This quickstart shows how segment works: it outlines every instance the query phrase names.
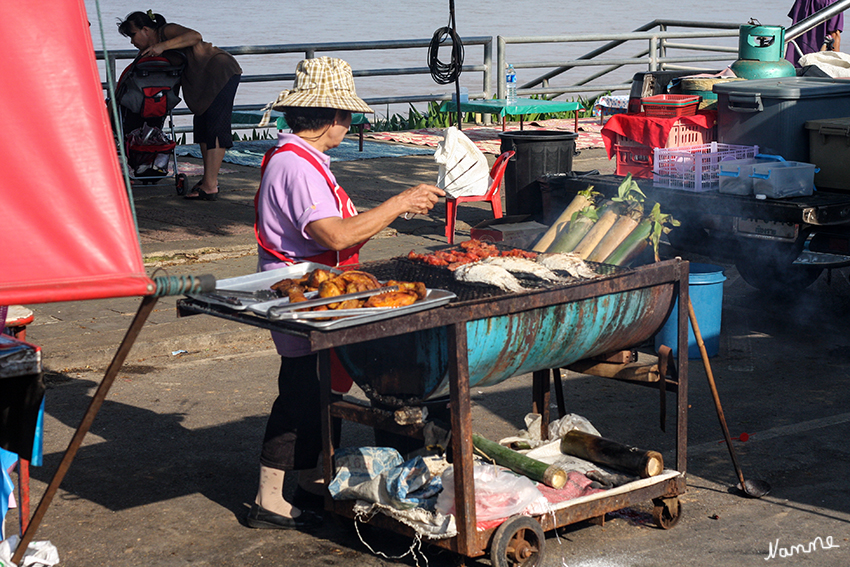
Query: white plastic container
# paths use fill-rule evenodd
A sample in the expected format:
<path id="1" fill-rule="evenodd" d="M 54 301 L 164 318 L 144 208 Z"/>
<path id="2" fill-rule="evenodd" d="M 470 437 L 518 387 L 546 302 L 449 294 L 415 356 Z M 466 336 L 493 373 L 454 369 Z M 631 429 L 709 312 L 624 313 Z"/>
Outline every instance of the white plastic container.
<path id="1" fill-rule="evenodd" d="M 776 163 L 784 160 L 778 157 L 758 157 L 721 161 L 719 164 L 719 192 L 724 194 L 745 195 L 753 195 L 753 179 L 751 176 L 756 165 L 767 163 Z"/>
<path id="2" fill-rule="evenodd" d="M 754 165 L 751 176 L 753 180 L 753 193 L 758 197 L 763 196 L 769 198 L 782 198 L 813 195 L 814 187 L 814 176 L 816 168 L 814 164 L 790 161 Z"/>

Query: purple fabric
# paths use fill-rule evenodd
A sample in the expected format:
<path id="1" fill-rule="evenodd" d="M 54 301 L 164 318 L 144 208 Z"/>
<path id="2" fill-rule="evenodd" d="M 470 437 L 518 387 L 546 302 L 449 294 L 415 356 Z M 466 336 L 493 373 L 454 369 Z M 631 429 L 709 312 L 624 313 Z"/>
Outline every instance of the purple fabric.
<path id="1" fill-rule="evenodd" d="M 287 257 L 298 260 L 325 252 L 324 248 L 310 238 L 305 229 L 310 222 L 334 216 L 341 217 L 336 201 L 324 177 L 308 162 L 293 152 L 279 152 L 269 161 L 263 175 L 257 204 L 258 218 L 258 228 L 263 235 L 266 245 L 282 252 Z M 304 339 L 274 332 L 272 336 L 279 354 L 289 357 L 303 356 L 311 353 L 309 343 Z M 331 180 L 337 183 L 329 168 L 330 157 L 317 150 L 296 135 L 279 132 L 278 147 L 288 143 L 294 143 L 310 151 L 320 164 L 324 165 Z M 258 246 L 259 271 L 266 271 L 287 265 Z"/>
<path id="2" fill-rule="evenodd" d="M 844 15 L 840 13 L 799 36 L 794 40 L 805 55 L 819 51 L 828 32 L 837 31 L 843 32 Z M 835 0 L 795 0 L 793 5 L 788 15 L 794 25 L 833 4 Z M 789 44 L 786 54 L 786 59 L 796 66 L 799 58 L 793 45 Z"/>
<path id="3" fill-rule="evenodd" d="M 330 217 L 341 217 L 335 198 L 325 179 L 309 162 L 292 152 L 281 152 L 274 155 L 267 165 L 262 179 L 257 207 L 258 217 L 258 227 L 265 240 L 266 245 L 296 260 L 320 254 L 328 250 L 311 239 L 304 229 L 311 222 Z M 317 150 L 295 134 L 280 133 L 278 137 L 278 147 L 287 143 L 294 143 L 308 150 L 326 170 L 332 182 L 337 183 L 329 168 L 330 157 Z M 280 262 L 258 246 L 258 251 L 263 269 L 271 269 L 265 265 Z"/>

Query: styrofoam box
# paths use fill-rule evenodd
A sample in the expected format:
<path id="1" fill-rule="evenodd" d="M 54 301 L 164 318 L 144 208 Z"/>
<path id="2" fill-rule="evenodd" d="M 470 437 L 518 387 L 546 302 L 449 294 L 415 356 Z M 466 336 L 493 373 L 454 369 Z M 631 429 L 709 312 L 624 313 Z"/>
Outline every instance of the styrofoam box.
<path id="1" fill-rule="evenodd" d="M 816 168 L 814 164 L 800 162 L 787 161 L 762 164 L 758 164 L 753 167 L 753 191 L 756 196 L 763 195 L 769 198 L 782 198 L 813 195 L 814 187 L 814 176 Z"/>
<path id="2" fill-rule="evenodd" d="M 850 81 L 818 77 L 787 77 L 781 78 L 734 81 L 713 85 L 713 91 L 718 94 L 718 142 L 759 146 L 762 153 L 781 156 L 790 161 L 805 162 L 809 159 L 809 136 L 804 123 L 810 120 L 850 116 Z"/>

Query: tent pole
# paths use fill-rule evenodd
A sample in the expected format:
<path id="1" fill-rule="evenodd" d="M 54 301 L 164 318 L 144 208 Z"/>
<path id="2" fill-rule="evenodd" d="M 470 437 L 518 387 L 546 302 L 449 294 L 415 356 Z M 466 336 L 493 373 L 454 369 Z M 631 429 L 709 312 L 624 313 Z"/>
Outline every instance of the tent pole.
<path id="1" fill-rule="evenodd" d="M 137 312 L 129 328 L 93 397 L 52 479 L 40 501 L 27 528 L 24 533 L 12 559 L 12 563 L 19 564 L 29 544 L 32 540 L 48 508 L 84 439 L 95 417 L 103 403 L 116 377 L 138 336 L 144 324 L 158 301 L 158 296 L 144 296 Z"/>

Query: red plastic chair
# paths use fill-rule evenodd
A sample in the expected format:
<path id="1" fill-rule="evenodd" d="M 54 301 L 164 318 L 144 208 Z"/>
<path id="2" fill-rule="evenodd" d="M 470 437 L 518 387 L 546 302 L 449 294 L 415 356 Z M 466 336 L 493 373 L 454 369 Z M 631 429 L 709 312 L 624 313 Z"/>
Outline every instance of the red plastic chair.
<path id="1" fill-rule="evenodd" d="M 456 221 L 457 208 L 458 204 L 465 202 L 482 201 L 489 201 L 495 219 L 503 217 L 500 189 L 504 173 L 510 158 L 514 156 L 515 151 L 506 151 L 497 158 L 492 167 L 490 173 L 491 182 L 488 190 L 484 195 L 474 196 L 464 196 L 453 198 L 446 196 L 446 237 L 449 244 L 453 244 Z"/>

